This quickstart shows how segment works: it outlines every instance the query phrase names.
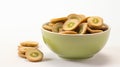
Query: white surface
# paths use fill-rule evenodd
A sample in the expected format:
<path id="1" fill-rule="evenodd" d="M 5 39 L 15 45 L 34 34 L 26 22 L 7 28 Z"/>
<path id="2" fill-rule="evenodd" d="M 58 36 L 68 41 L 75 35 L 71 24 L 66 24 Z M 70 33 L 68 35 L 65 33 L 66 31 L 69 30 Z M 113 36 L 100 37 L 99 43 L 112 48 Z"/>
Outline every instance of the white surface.
<path id="1" fill-rule="evenodd" d="M 0 0 L 0 66 L 5 67 L 50 67 L 64 67 L 62 66 L 71 67 L 119 67 L 120 65 L 120 45 L 119 41 L 120 35 L 120 22 L 119 17 L 120 15 L 119 0 L 40 0 Z M 61 58 L 60 58 L 50 50 L 48 48 L 43 42 L 40 28 L 43 23 L 49 21 L 51 18 L 65 16 L 71 13 L 79 13 L 87 15 L 87 16 L 96 15 L 103 17 L 105 22 L 111 26 L 111 33 L 108 41 L 105 47 L 95 56 L 89 59 L 83 60 L 69 61 L 71 60 L 65 60 Z M 25 41 L 26 40 L 31 40 L 38 41 L 40 44 L 40 48 L 44 53 L 44 59 L 42 62 L 38 62 L 36 63 L 30 62 L 25 59 L 20 58 L 17 54 L 17 47 L 21 41 Z"/>

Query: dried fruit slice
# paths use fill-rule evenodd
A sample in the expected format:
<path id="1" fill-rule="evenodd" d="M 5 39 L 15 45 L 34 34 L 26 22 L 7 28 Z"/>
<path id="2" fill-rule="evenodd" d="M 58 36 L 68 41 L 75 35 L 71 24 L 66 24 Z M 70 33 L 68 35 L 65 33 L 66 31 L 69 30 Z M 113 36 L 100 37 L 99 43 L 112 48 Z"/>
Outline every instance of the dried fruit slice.
<path id="1" fill-rule="evenodd" d="M 34 47 L 38 46 L 38 42 L 32 41 L 23 41 L 25 42 L 21 42 L 20 45 L 26 47 Z"/>
<path id="2" fill-rule="evenodd" d="M 89 17 L 87 21 L 88 22 L 88 26 L 92 29 L 100 29 L 103 24 L 103 19 L 101 17 L 95 16 L 91 16 L 93 17 Z"/>
<path id="3" fill-rule="evenodd" d="M 18 51 L 22 53 L 25 53 L 29 50 L 33 49 L 37 49 L 39 47 L 26 47 L 20 46 L 19 48 L 18 46 Z"/>
<path id="4" fill-rule="evenodd" d="M 54 18 L 49 21 L 52 23 L 64 22 L 69 18 L 65 17 L 62 17 L 60 18 Z"/>
<path id="5" fill-rule="evenodd" d="M 61 30 L 59 29 L 63 27 L 63 23 L 61 22 L 54 24 L 53 29 L 52 27 L 52 32 L 59 32 Z"/>
<path id="6" fill-rule="evenodd" d="M 85 15 L 81 14 L 79 14 L 79 15 L 82 20 L 80 21 L 82 21 L 86 18 Z"/>
<path id="7" fill-rule="evenodd" d="M 60 32 L 60 34 L 77 34 L 77 32 L 73 31 L 64 31 Z"/>
<path id="8" fill-rule="evenodd" d="M 105 31 L 106 30 L 108 29 L 108 26 L 104 24 L 103 24 L 101 28 L 101 30 Z"/>
<path id="9" fill-rule="evenodd" d="M 55 24 L 50 22 L 49 21 L 48 26 L 53 27 L 54 25 Z"/>
<path id="10" fill-rule="evenodd" d="M 25 58 L 26 58 L 25 53 L 21 53 L 19 50 L 18 54 L 20 57 Z"/>
<path id="11" fill-rule="evenodd" d="M 63 28 L 59 28 L 59 32 L 65 31 L 63 29 Z"/>
<path id="12" fill-rule="evenodd" d="M 81 22 L 84 18 L 85 20 L 85 16 L 81 14 L 81 15 L 74 14 L 70 14 L 69 16 L 68 14 L 68 19 L 76 19 L 80 21 Z"/>
<path id="13" fill-rule="evenodd" d="M 79 28 L 80 26 L 79 34 L 85 34 L 87 30 L 87 23 L 84 23 L 80 24 Z"/>
<path id="14" fill-rule="evenodd" d="M 46 24 L 42 26 L 44 27 L 43 28 L 49 31 L 53 30 L 52 29 L 52 26 L 50 26 Z"/>
<path id="15" fill-rule="evenodd" d="M 101 30 L 92 30 L 91 28 L 87 27 L 87 30 L 91 33 L 95 33 L 104 32 Z"/>
<path id="16" fill-rule="evenodd" d="M 87 19 L 90 17 L 86 17 L 80 22 L 85 23 L 86 22 L 87 24 Z"/>
<path id="17" fill-rule="evenodd" d="M 70 19 L 66 21 L 63 25 L 63 30 L 69 30 L 67 31 L 74 30 L 80 23 L 80 21 L 76 19 Z"/>
<path id="18" fill-rule="evenodd" d="M 80 16 L 76 14 L 71 14 L 67 16 L 69 20 L 70 19 L 76 19 L 81 20 Z"/>
<path id="19" fill-rule="evenodd" d="M 34 62 L 41 61 L 43 58 L 43 54 L 40 50 L 36 49 L 30 49 L 32 50 L 28 50 L 25 54 L 26 58 L 30 61 Z"/>

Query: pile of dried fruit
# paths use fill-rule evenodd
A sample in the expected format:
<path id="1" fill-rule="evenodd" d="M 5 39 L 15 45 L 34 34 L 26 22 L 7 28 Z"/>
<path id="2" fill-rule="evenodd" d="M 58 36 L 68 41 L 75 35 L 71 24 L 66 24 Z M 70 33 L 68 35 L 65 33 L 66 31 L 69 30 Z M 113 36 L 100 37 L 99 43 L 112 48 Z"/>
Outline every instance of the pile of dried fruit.
<path id="1" fill-rule="evenodd" d="M 21 42 L 20 45 L 19 47 L 18 45 L 18 54 L 20 57 L 28 59 L 30 61 L 34 62 L 41 61 L 43 58 L 43 54 L 38 48 L 38 42 L 32 41 L 23 41 L 25 42 Z"/>
<path id="2" fill-rule="evenodd" d="M 108 27 L 103 23 L 103 19 L 100 17 L 96 16 L 92 16 L 86 17 L 83 15 L 73 14 L 71 14 L 66 17 L 55 18 L 50 20 L 50 22 L 46 23 L 48 24 L 43 25 L 43 28 L 49 31 L 63 34 L 86 34 L 97 33 L 102 32 L 108 29 Z"/>

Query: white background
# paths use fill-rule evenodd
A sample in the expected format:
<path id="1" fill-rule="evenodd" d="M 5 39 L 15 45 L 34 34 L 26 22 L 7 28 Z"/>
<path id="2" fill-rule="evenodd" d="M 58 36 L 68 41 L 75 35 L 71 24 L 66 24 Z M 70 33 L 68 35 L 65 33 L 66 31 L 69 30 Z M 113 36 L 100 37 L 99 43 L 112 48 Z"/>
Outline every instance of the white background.
<path id="1" fill-rule="evenodd" d="M 120 37 L 120 7 L 119 9 L 120 4 L 119 0 L 0 0 L 0 67 L 45 67 L 64 67 L 62 66 L 71 67 L 119 67 L 120 65 L 120 45 L 119 41 Z M 71 13 L 85 14 L 87 16 L 99 16 L 105 19 L 103 21 L 111 26 L 111 31 L 109 39 L 106 45 L 98 54 L 91 58 L 83 60 L 79 60 L 73 61 L 67 60 L 60 58 L 54 53 L 50 50 L 48 48 L 44 43 L 42 39 L 41 30 L 41 25 L 46 22 L 47 22 L 52 18 L 66 16 Z M 25 41 L 26 40 L 31 40 L 36 41 L 40 43 L 40 49 L 44 54 L 44 58 L 42 62 L 38 62 L 36 63 L 30 62 L 25 59 L 18 57 L 17 52 L 17 47 L 21 41 Z"/>

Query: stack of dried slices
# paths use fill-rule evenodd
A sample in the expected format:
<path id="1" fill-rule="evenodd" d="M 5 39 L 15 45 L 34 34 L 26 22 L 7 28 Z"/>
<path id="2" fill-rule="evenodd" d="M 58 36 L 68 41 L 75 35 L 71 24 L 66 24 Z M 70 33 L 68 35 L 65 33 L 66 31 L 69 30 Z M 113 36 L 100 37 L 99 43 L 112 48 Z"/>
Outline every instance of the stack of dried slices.
<path id="1" fill-rule="evenodd" d="M 89 34 L 102 32 L 108 29 L 108 26 L 107 26 L 103 23 L 103 19 L 101 17 L 97 16 L 92 16 L 86 17 L 85 15 L 79 14 L 70 14 L 66 17 L 54 18 L 50 20 L 51 21 L 46 24 L 42 26 L 44 27 L 43 28 L 49 31 L 63 34 Z"/>
<path id="2" fill-rule="evenodd" d="M 32 62 L 34 62 L 41 61 L 43 58 L 43 54 L 38 48 L 38 42 L 32 41 L 24 41 L 23 43 L 22 41 L 18 47 L 18 55 L 23 58 L 25 58 Z"/>

